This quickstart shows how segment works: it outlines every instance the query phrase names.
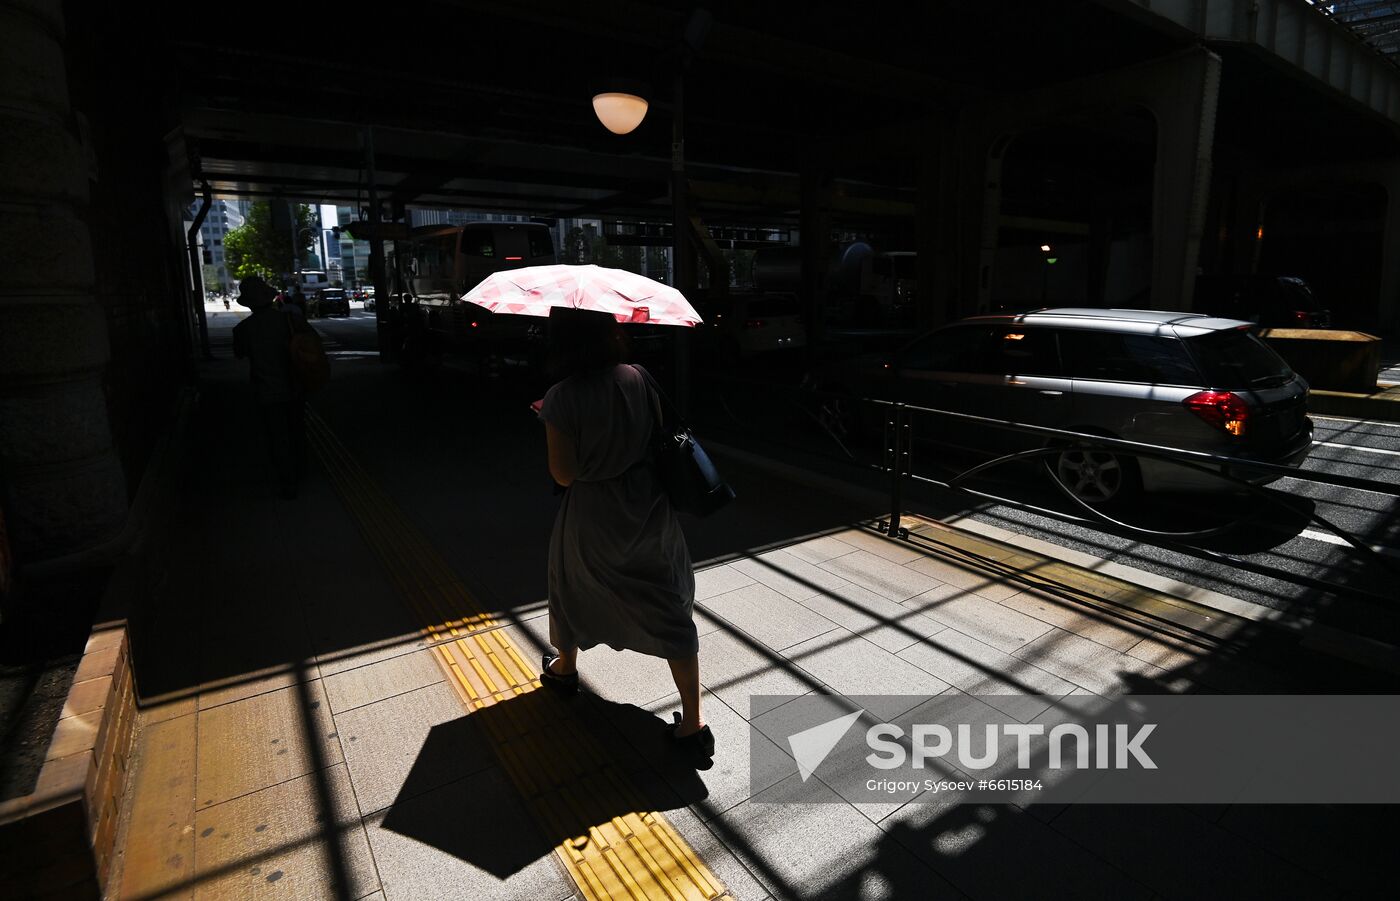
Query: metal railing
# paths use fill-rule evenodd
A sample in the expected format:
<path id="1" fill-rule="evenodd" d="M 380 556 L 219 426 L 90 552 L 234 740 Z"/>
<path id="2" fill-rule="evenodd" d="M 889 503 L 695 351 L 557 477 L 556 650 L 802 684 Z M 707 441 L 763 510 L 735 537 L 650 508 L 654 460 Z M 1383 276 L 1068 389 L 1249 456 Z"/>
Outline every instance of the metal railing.
<path id="1" fill-rule="evenodd" d="M 1374 493 L 1393 498 L 1400 497 L 1400 486 L 1368 478 L 1329 473 L 1210 452 L 1183 449 L 843 393 L 712 375 L 707 382 L 744 387 L 745 398 L 775 391 L 793 394 L 798 417 L 829 437 L 838 454 L 802 447 L 804 452 L 889 475 L 889 517 L 880 522 L 881 530 L 894 537 L 909 537 L 900 524 L 907 484 L 916 483 L 953 491 L 1028 512 L 1091 527 L 1108 528 L 1166 549 L 1209 558 L 1247 571 L 1369 601 L 1394 605 L 1393 598 L 1296 573 L 1281 574 L 1277 569 L 1189 542 L 1218 536 L 1238 528 L 1252 513 L 1199 529 L 1167 530 L 1132 523 L 1078 497 L 1061 479 L 1049 461 L 1069 448 L 1160 461 L 1221 480 L 1233 489 L 1274 504 L 1284 505 L 1280 493 L 1251 480 L 1270 476 Z M 914 420 L 922 417 L 1021 434 L 1035 446 L 1005 454 L 974 464 L 944 479 L 914 471 Z M 971 487 L 970 482 L 990 471 L 1038 459 L 1059 492 L 1074 505 L 1075 514 Z M 879 460 L 861 460 L 851 447 L 852 435 L 841 433 L 831 418 L 818 412 L 824 401 L 835 399 L 847 405 L 847 412 L 877 410 L 884 426 Z M 1306 517 L 1342 540 L 1371 563 L 1399 575 L 1400 567 L 1343 527 L 1316 511 L 1315 506 Z M 736 426 L 746 423 L 722 391 L 714 393 L 721 412 Z M 775 405 L 765 399 L 763 407 L 771 412 Z"/>
<path id="2" fill-rule="evenodd" d="M 889 411 L 886 426 L 886 467 L 892 474 L 891 516 L 884 524 L 888 535 L 900 535 L 901 485 L 906 478 L 1062 519 L 1063 513 L 968 487 L 965 483 L 980 473 L 1018 461 L 1050 458 L 1071 446 L 1097 451 L 1120 451 L 1135 459 L 1144 458 L 1160 460 L 1217 478 L 1237 489 L 1277 504 L 1277 493 L 1237 475 L 1230 470 L 1276 476 L 1400 497 L 1400 486 L 1371 479 L 1311 471 L 1300 468 L 1201 451 L 1194 451 L 942 410 L 902 403 L 868 399 L 869 403 L 881 405 Z M 1048 439 L 1046 445 L 1003 455 L 976 465 L 945 481 L 912 472 L 912 439 L 909 414 L 927 414 Z M 1103 523 L 1181 550 L 1180 540 L 1212 537 L 1233 529 L 1240 520 L 1207 529 L 1172 531 L 1145 528 L 1114 517 L 1076 496 L 1047 464 L 1045 470 L 1061 493 L 1087 515 L 1078 518 L 1086 524 Z M 1313 510 L 1307 516 L 1380 566 L 1400 575 L 1400 567 L 1345 529 Z M 1369 599 L 1394 601 L 1366 592 L 1347 592 L 1344 586 L 1294 575 L 1316 587 L 1360 595 Z M 1214 555 L 1233 564 L 1239 562 L 1237 557 Z M 1192 545 L 1194 551 L 1211 552 Z"/>

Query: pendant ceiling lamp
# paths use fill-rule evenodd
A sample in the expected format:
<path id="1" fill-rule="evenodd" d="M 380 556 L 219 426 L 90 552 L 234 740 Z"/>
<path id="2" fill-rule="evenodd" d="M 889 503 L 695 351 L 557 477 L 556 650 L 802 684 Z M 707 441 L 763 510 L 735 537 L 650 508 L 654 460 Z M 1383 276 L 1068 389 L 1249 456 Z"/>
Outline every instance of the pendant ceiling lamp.
<path id="1" fill-rule="evenodd" d="M 595 113 L 604 127 L 614 134 L 625 135 L 636 129 L 642 122 L 648 109 L 648 101 L 637 94 L 618 91 L 608 91 L 594 95 L 592 102 Z"/>

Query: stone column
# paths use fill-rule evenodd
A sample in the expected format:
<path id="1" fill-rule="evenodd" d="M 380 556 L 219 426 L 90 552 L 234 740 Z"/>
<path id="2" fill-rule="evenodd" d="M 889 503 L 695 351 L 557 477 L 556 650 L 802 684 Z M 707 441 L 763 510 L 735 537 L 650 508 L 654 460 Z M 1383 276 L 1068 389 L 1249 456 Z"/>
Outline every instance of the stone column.
<path id="1" fill-rule="evenodd" d="M 1189 310 L 1192 303 L 1199 250 L 1209 197 L 1215 121 L 1222 62 L 1215 54 L 1202 50 L 1176 59 L 1174 71 L 1152 103 L 1157 120 L 1157 160 L 1154 174 L 1152 308 L 1164 310 Z"/>
<path id="2" fill-rule="evenodd" d="M 1388 334 L 1400 333 L 1400 163 L 1389 162 L 1384 165 L 1383 185 L 1386 192 L 1386 208 L 1382 237 L 1382 256 L 1377 311 L 1378 330 Z"/>
<path id="3" fill-rule="evenodd" d="M 918 128 L 916 224 L 918 291 L 917 302 L 917 325 L 921 332 L 957 317 L 958 277 L 958 247 L 957 158 L 956 119 L 949 115 L 925 119 Z"/>
<path id="4" fill-rule="evenodd" d="M 961 310 L 960 315 L 991 313 L 993 279 L 999 242 L 1002 205 L 1002 173 L 1005 156 L 1015 139 L 1014 135 L 1002 134 L 970 143 L 966 165 L 969 177 L 964 188 L 969 191 L 964 222 L 967 232 L 963 245 L 976 247 L 975 256 L 970 257 L 968 270 L 969 288 L 964 297 L 964 302 L 973 301 L 975 305 Z"/>
<path id="5" fill-rule="evenodd" d="M 94 267 L 89 228 L 81 216 L 88 199 L 88 171 L 70 105 L 63 49 L 64 32 L 60 0 L 0 0 L 0 497 L 16 561 L 21 565 L 94 547 L 121 531 L 127 508 L 125 481 L 113 443 L 103 384 L 110 353 L 105 315 L 94 295 Z"/>
<path id="6" fill-rule="evenodd" d="M 832 224 L 830 207 L 833 176 L 833 162 L 831 148 L 825 141 L 812 140 L 804 147 L 800 162 L 799 185 L 800 207 L 800 242 L 802 301 L 806 317 L 808 334 L 808 353 L 812 353 L 824 340 L 827 297 L 827 276 L 831 258 L 830 235 Z"/>

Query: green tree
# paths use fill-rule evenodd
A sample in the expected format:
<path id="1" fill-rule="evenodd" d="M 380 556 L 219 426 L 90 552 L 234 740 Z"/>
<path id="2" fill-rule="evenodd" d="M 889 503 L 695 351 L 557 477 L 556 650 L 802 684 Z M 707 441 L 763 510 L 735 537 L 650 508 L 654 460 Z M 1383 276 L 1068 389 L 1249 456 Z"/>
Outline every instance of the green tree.
<path id="1" fill-rule="evenodd" d="M 590 242 L 587 234 L 583 228 L 575 226 L 571 228 L 565 237 L 561 255 L 563 263 L 580 264 L 590 262 L 591 254 Z"/>
<path id="2" fill-rule="evenodd" d="M 589 261 L 600 266 L 614 268 L 626 268 L 624 248 L 608 244 L 604 236 L 593 234 L 589 254 Z"/>
<path id="3" fill-rule="evenodd" d="M 256 274 L 273 282 L 283 274 L 293 272 L 295 267 L 292 250 L 292 236 L 284 217 L 280 222 L 273 214 L 273 203 L 285 203 L 279 201 L 256 201 L 252 203 L 245 224 L 228 232 L 224 239 L 224 250 L 228 269 L 239 280 Z M 317 229 L 315 215 L 311 205 L 297 205 L 294 225 L 298 239 L 297 255 L 305 258 L 316 237 Z"/>
<path id="4" fill-rule="evenodd" d="M 212 264 L 204 264 L 202 267 L 202 277 L 204 290 L 207 292 L 225 290 L 224 286 L 220 283 L 218 276 L 218 267 Z"/>

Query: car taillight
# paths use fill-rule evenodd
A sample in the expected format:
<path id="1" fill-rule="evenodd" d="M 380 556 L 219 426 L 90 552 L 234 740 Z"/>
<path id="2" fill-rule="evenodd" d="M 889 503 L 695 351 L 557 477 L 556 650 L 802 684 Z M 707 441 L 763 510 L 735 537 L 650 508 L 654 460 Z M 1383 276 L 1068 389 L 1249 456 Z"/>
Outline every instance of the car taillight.
<path id="1" fill-rule="evenodd" d="M 1306 325 L 1308 323 L 1311 317 L 1308 311 L 1299 310 L 1293 312 L 1295 320 Z"/>
<path id="2" fill-rule="evenodd" d="M 1240 437 L 1244 435 L 1251 412 L 1249 404 L 1242 398 L 1232 392 L 1203 391 L 1185 399 L 1183 403 L 1197 415 L 1210 424 L 1233 436 Z"/>
<path id="3" fill-rule="evenodd" d="M 745 328 L 761 328 L 765 326 L 765 322 L 760 319 L 750 319 L 745 322 Z"/>

